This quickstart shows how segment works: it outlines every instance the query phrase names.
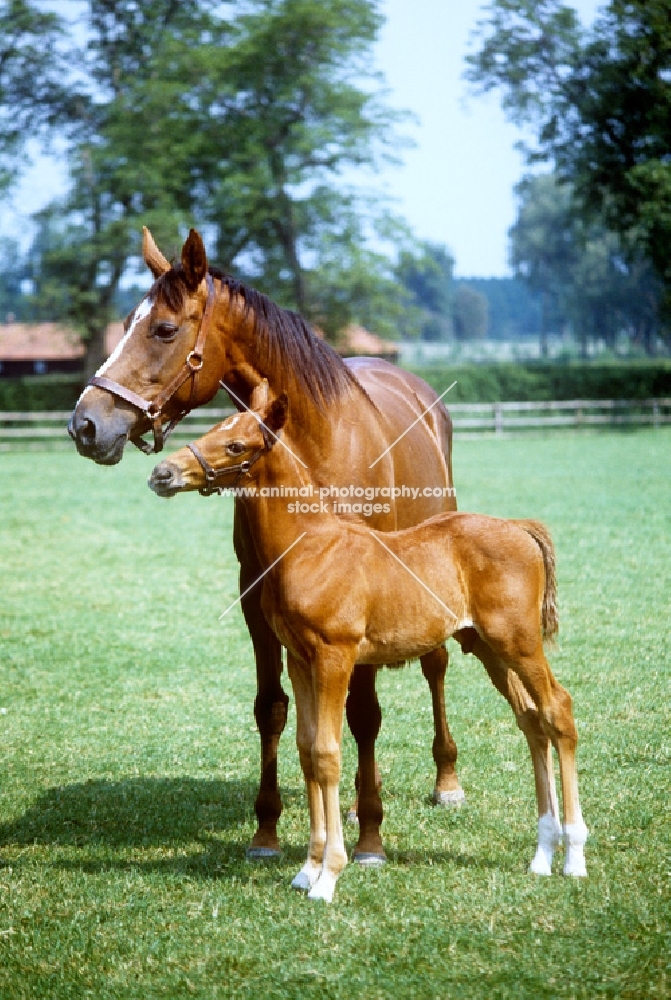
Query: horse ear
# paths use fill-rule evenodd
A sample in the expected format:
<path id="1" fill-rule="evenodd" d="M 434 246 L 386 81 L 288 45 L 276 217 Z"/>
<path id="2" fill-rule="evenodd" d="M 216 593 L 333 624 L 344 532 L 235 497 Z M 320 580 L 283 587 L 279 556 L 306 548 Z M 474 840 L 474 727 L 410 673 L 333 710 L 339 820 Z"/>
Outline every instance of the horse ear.
<path id="1" fill-rule="evenodd" d="M 151 233 L 147 227 L 143 227 L 143 237 L 142 248 L 144 260 L 147 265 L 156 279 L 169 270 L 171 265 L 162 253 L 157 246 Z"/>
<path id="2" fill-rule="evenodd" d="M 195 229 L 191 229 L 189 235 L 182 248 L 181 259 L 187 286 L 192 291 L 198 287 L 207 273 L 207 258 L 205 248 L 201 236 Z"/>
<path id="3" fill-rule="evenodd" d="M 276 435 L 284 426 L 286 421 L 288 409 L 288 398 L 284 391 L 270 403 L 264 419 L 264 425 Z"/>

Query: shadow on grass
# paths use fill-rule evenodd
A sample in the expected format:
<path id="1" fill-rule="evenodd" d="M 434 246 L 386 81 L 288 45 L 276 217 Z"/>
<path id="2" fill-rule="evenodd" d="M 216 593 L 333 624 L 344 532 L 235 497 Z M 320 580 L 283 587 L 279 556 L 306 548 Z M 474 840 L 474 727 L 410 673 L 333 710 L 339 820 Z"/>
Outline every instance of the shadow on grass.
<path id="1" fill-rule="evenodd" d="M 188 778 L 132 778 L 119 781 L 97 780 L 47 789 L 19 819 L 0 825 L 0 845 L 30 845 L 85 846 L 91 844 L 104 844 L 111 847 L 167 847 L 180 845 L 235 828 L 253 819 L 253 809 L 256 787 L 252 782 L 207 780 Z M 283 797 L 286 802 L 297 799 L 298 791 L 283 789 Z"/>
<path id="2" fill-rule="evenodd" d="M 93 873 L 112 870 L 171 872 L 197 878 L 224 878 L 239 874 L 240 865 L 245 865 L 249 830 L 254 824 L 255 783 L 244 781 L 203 780 L 188 778 L 132 778 L 119 781 L 99 780 L 47 789 L 19 819 L 0 825 L 0 847 L 47 847 L 64 849 L 64 854 L 56 854 L 51 864 L 60 869 Z M 401 867 L 440 863 L 459 868 L 490 867 L 490 860 L 448 850 L 393 852 L 388 860 Z M 305 844 L 282 844 L 282 855 L 272 867 L 299 867 L 304 860 L 308 831 L 306 816 Z M 303 790 L 282 789 L 284 805 L 304 800 Z M 81 856 L 73 856 L 69 848 L 81 849 Z M 357 840 L 353 829 L 348 840 Z"/>

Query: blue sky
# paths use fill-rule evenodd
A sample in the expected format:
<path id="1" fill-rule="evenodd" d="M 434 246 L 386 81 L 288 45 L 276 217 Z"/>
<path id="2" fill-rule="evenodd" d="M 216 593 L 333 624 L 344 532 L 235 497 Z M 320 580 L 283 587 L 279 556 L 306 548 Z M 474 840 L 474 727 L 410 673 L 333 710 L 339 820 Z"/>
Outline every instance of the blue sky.
<path id="1" fill-rule="evenodd" d="M 469 96 L 463 74 L 469 39 L 486 5 L 475 0 L 383 0 L 381 7 L 387 19 L 375 51 L 375 62 L 386 78 L 391 106 L 412 111 L 418 122 L 403 129 L 415 142 L 414 148 L 403 152 L 402 165 L 386 168 L 376 180 L 394 200 L 395 210 L 407 220 L 419 237 L 447 245 L 455 256 L 458 276 L 502 276 L 509 273 L 507 232 L 515 218 L 514 186 L 525 170 L 521 155 L 513 147 L 522 134 L 506 122 L 495 94 L 484 97 Z M 41 160 L 28 169 L 10 204 L 0 204 L 0 234 L 27 233 L 26 217 L 63 191 L 67 178 L 59 159 Z M 590 23 L 601 4 L 598 0 L 573 0 L 584 23 Z"/>
<path id="2" fill-rule="evenodd" d="M 377 48 L 377 60 L 390 86 L 392 105 L 413 111 L 420 124 L 409 130 L 417 145 L 405 154 L 403 167 L 387 170 L 384 179 L 401 215 L 408 219 L 418 236 L 448 245 L 456 259 L 456 273 L 460 276 L 502 276 L 509 273 L 507 231 L 516 219 L 513 188 L 524 172 L 523 158 L 513 147 L 523 134 L 506 122 L 496 93 L 481 97 L 470 96 L 463 74 L 471 34 L 487 5 L 473 0 L 384 0 L 382 7 L 388 18 Z M 572 5 L 587 25 L 602 4 L 594 0 L 574 0 Z"/>

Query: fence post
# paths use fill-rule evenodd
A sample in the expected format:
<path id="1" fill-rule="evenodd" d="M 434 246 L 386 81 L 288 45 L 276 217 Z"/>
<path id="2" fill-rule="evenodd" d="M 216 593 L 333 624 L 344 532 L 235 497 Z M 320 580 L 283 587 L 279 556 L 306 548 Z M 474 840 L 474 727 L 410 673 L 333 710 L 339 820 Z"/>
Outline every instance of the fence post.
<path id="1" fill-rule="evenodd" d="M 495 434 L 501 434 L 503 431 L 503 413 L 502 408 L 500 403 L 494 403 L 494 414 Z"/>
<path id="2" fill-rule="evenodd" d="M 659 401 L 656 399 L 654 399 L 652 408 L 653 416 L 653 427 L 659 428 L 661 422 L 660 419 L 660 410 Z"/>

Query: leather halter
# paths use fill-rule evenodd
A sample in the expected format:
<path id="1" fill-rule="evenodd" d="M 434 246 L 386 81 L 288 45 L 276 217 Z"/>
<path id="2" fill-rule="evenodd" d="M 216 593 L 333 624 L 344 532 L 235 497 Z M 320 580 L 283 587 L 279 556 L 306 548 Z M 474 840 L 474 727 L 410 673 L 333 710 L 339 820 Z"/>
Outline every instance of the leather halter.
<path id="1" fill-rule="evenodd" d="M 199 488 L 199 493 L 204 496 L 208 496 L 214 493 L 237 486 L 240 480 L 249 470 L 267 449 L 266 447 L 258 449 L 249 459 L 237 464 L 217 469 L 210 465 L 202 453 L 195 444 L 191 443 L 187 445 L 201 466 L 208 484 Z M 226 477 L 231 473 L 237 473 L 235 480 L 226 486 L 217 485 L 217 481 Z"/>
<path id="2" fill-rule="evenodd" d="M 206 276 L 207 288 L 207 300 L 194 347 L 188 354 L 181 369 L 169 383 L 153 400 L 149 401 L 133 391 L 104 376 L 94 375 L 87 384 L 101 388 L 124 400 L 141 411 L 151 423 L 154 440 L 153 446 L 138 434 L 129 436 L 129 441 L 146 454 L 158 453 L 162 450 L 165 442 L 177 423 L 191 410 L 195 393 L 196 375 L 203 365 L 203 351 L 210 328 L 215 299 L 215 288 L 213 278 L 208 272 Z M 178 415 L 170 420 L 164 432 L 162 420 L 164 407 L 188 379 L 192 379 L 189 403 Z"/>

